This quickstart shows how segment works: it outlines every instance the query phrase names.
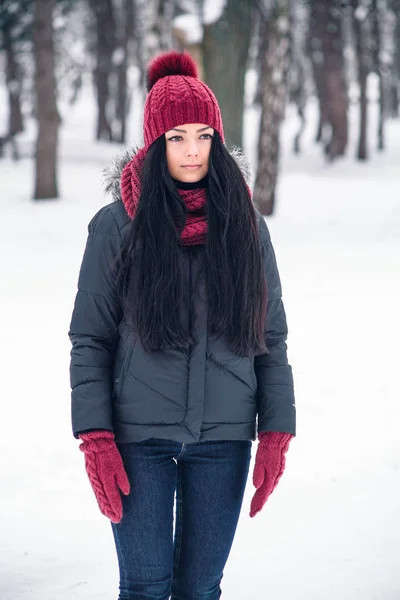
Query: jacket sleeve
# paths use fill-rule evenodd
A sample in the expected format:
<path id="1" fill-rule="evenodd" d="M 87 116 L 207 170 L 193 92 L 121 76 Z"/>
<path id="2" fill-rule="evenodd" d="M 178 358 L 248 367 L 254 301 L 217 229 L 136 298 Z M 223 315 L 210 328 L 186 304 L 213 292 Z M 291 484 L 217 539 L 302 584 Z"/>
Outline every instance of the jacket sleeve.
<path id="1" fill-rule="evenodd" d="M 296 435 L 296 417 L 293 378 L 291 367 L 288 363 L 286 341 L 288 332 L 285 311 L 282 299 L 282 289 L 274 251 L 267 226 L 263 217 L 261 217 L 260 228 L 260 239 L 267 283 L 267 295 L 266 338 L 267 353 L 255 356 L 255 369 L 257 384 L 258 432 L 269 431 L 277 431 L 290 433 Z"/>
<path id="2" fill-rule="evenodd" d="M 113 430 L 112 421 L 112 407 L 113 365 L 118 336 L 118 328 L 122 315 L 121 304 L 118 297 L 115 282 L 115 263 L 121 249 L 122 241 L 119 229 L 109 207 L 104 207 L 95 215 L 88 227 L 89 232 L 78 279 L 78 287 L 70 326 L 69 335 L 72 344 L 70 368 L 72 430 L 76 438 L 80 432 L 97 429 Z"/>

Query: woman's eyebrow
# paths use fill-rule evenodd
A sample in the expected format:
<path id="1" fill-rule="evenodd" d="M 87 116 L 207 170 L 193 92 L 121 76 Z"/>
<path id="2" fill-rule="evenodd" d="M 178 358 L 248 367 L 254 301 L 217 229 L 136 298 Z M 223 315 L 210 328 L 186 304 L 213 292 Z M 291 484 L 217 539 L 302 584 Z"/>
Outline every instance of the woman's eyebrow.
<path id="1" fill-rule="evenodd" d="M 174 128 L 170 130 L 172 131 L 176 131 L 180 133 L 187 133 L 187 131 L 182 129 Z M 212 129 L 211 128 L 210 126 L 206 126 L 206 127 L 196 130 L 197 133 L 202 132 L 208 129 Z"/>

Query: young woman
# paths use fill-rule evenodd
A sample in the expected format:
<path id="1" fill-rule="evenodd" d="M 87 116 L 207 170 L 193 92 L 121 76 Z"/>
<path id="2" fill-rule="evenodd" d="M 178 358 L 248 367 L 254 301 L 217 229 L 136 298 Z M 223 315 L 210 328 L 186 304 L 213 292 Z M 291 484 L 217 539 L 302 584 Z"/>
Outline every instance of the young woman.
<path id="1" fill-rule="evenodd" d="M 215 600 L 221 596 L 220 584 L 237 525 L 250 464 L 252 440 L 259 439 L 253 478 L 256 491 L 251 504 L 251 517 L 260 511 L 282 475 L 288 445 L 295 432 L 295 413 L 292 375 L 286 352 L 287 327 L 275 257 L 266 223 L 253 206 L 244 171 L 226 148 L 219 105 L 211 90 L 197 78 L 196 66 L 188 55 L 170 51 L 154 60 L 148 71 L 148 92 L 144 112 L 144 147 L 115 163 L 108 182 L 115 201 L 101 209 L 91 221 L 70 329 L 73 433 L 82 440 L 86 469 L 101 511 L 111 520 L 120 570 L 120 600 Z"/>

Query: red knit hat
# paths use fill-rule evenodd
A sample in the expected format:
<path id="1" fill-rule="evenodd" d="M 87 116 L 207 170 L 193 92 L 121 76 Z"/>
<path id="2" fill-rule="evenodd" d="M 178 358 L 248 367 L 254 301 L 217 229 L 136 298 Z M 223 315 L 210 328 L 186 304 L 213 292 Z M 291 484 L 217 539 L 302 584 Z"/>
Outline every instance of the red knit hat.
<path id="1" fill-rule="evenodd" d="M 215 96 L 208 86 L 199 79 L 196 64 L 189 54 L 185 52 L 170 51 L 155 58 L 150 64 L 148 70 L 148 88 L 149 92 L 145 102 L 144 113 L 144 140 L 146 149 L 159 137 L 169 130 L 177 126 L 188 123 L 204 123 L 215 129 L 224 141 L 223 125 L 220 110 Z"/>

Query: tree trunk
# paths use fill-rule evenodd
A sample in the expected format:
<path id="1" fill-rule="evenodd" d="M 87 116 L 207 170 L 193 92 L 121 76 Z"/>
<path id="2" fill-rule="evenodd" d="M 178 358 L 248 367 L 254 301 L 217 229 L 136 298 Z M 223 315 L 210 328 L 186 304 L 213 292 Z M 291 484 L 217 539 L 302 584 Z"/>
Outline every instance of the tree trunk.
<path id="1" fill-rule="evenodd" d="M 129 51 L 130 42 L 133 36 L 133 9 L 132 0 L 124 0 L 121 10 L 120 35 L 119 49 L 121 54 L 117 69 L 117 101 L 115 117 L 116 117 L 116 122 L 113 128 L 113 140 L 121 143 L 126 143 L 126 120 L 128 112 L 128 88 L 127 75 Z"/>
<path id="2" fill-rule="evenodd" d="M 381 0 L 372 0 L 372 40 L 373 62 L 374 71 L 375 71 L 378 77 L 379 85 L 379 109 L 378 130 L 377 134 L 378 140 L 378 150 L 383 150 L 385 145 L 384 136 L 384 123 L 386 116 L 386 112 L 385 108 L 387 101 L 386 79 L 385 77 L 384 66 L 382 62 L 382 52 L 383 48 L 382 29 L 383 25 L 382 20 L 384 17 L 384 9 Z"/>
<path id="3" fill-rule="evenodd" d="M 147 38 L 150 25 L 148 11 L 148 0 L 134 0 L 133 6 L 134 14 L 134 28 L 135 50 L 136 58 L 140 73 L 140 79 L 139 83 L 140 87 L 144 89 L 146 86 L 147 65 L 150 58 L 150 54 L 147 45 Z"/>
<path id="4" fill-rule="evenodd" d="M 224 10 L 220 18 L 214 23 L 205 25 L 203 37 L 203 64 L 205 81 L 217 96 L 223 119 L 225 136 L 227 144 L 242 147 L 243 129 L 244 95 L 245 77 L 250 43 L 251 29 L 251 12 L 256 3 L 256 0 L 227 0 Z"/>
<path id="5" fill-rule="evenodd" d="M 353 0 L 353 25 L 355 40 L 359 88 L 360 119 L 359 134 L 359 140 L 357 152 L 357 158 L 360 160 L 368 160 L 368 155 L 367 137 L 368 115 L 367 81 L 371 66 L 370 21 L 371 16 L 369 10 L 369 5 L 362 0 Z"/>
<path id="6" fill-rule="evenodd" d="M 332 129 L 331 139 L 325 149 L 326 155 L 331 162 L 340 156 L 344 156 L 348 141 L 348 125 L 347 112 L 348 104 L 346 87 L 344 81 L 344 67 L 343 62 L 340 68 L 338 68 L 338 61 L 333 61 L 337 66 L 332 65 L 331 70 L 328 66 L 327 81 L 327 91 L 329 99 L 328 115 Z"/>
<path id="7" fill-rule="evenodd" d="M 293 141 L 293 150 L 295 154 L 299 154 L 301 150 L 301 139 L 306 126 L 306 121 L 305 110 L 307 102 L 306 35 L 306 29 L 305 24 L 308 18 L 308 13 L 301 4 L 290 2 L 290 46 L 289 55 L 290 64 L 289 71 L 290 75 L 289 80 L 289 101 L 295 103 L 300 121 L 299 129 Z"/>
<path id="8" fill-rule="evenodd" d="M 324 130 L 326 129 L 325 125 L 329 125 L 329 121 L 326 112 L 327 102 L 326 93 L 326 89 L 324 85 L 323 70 L 320 65 L 318 65 L 313 61 L 312 63 L 313 69 L 315 88 L 316 93 L 318 102 L 319 113 L 319 117 L 316 135 L 315 136 L 315 142 L 319 143 L 324 140 Z"/>
<path id="9" fill-rule="evenodd" d="M 317 136 L 317 141 L 323 140 L 324 126 L 328 125 L 330 129 L 330 136 L 325 145 L 325 152 L 330 161 L 340 156 L 344 155 L 348 140 L 348 126 L 347 111 L 348 105 L 343 48 L 343 17 L 339 0 L 316 0 L 312 4 L 310 23 L 310 45 L 316 88 L 320 106 L 320 119 L 319 132 Z"/>
<path id="10" fill-rule="evenodd" d="M 262 40 L 261 67 L 261 105 L 262 109 L 258 147 L 258 166 L 254 192 L 254 202 L 263 215 L 271 215 L 274 210 L 280 146 L 280 127 L 285 111 L 287 84 L 287 73 L 289 54 L 289 6 L 290 0 L 276 0 L 270 17 L 264 24 L 264 31 Z"/>
<path id="11" fill-rule="evenodd" d="M 94 73 L 94 77 L 97 94 L 97 102 L 98 106 L 96 138 L 99 140 L 107 140 L 112 141 L 113 137 L 111 124 L 115 112 L 112 100 L 111 87 L 111 78 L 113 71 L 113 55 L 116 48 L 116 44 L 115 31 L 116 27 L 113 2 L 112 0 L 89 0 L 90 6 L 96 21 L 96 32 L 97 36 L 96 45 L 96 65 Z"/>
<path id="12" fill-rule="evenodd" d="M 394 65 L 391 82 L 390 105 L 390 113 L 393 119 L 399 117 L 399 102 L 400 100 L 399 96 L 400 74 L 400 0 L 391 0 L 391 6 L 395 20 L 394 29 L 394 45 L 395 49 L 394 54 Z"/>
<path id="13" fill-rule="evenodd" d="M 175 8 L 176 0 L 161 0 L 158 7 L 158 17 L 156 27 L 157 33 L 159 37 L 159 45 L 161 51 L 166 51 L 172 48 L 172 25 L 175 13 Z"/>
<path id="14" fill-rule="evenodd" d="M 9 107 L 9 121 L 7 135 L 8 140 L 16 134 L 22 132 L 24 128 L 22 115 L 20 98 L 21 94 L 21 79 L 19 66 L 16 58 L 14 45 L 12 37 L 12 23 L 10 19 L 6 19 L 3 26 L 3 40 L 6 62 L 6 80 L 8 93 Z"/>
<path id="15" fill-rule="evenodd" d="M 316 143 L 322 142 L 324 138 L 324 132 L 328 123 L 328 119 L 325 113 L 325 109 L 327 105 L 326 92 L 326 88 L 324 83 L 322 44 L 320 39 L 314 35 L 316 24 L 314 4 L 312 4 L 312 9 L 310 16 L 308 41 L 307 45 L 308 51 L 311 61 L 316 96 L 318 101 L 319 115 L 318 124 L 315 139 Z"/>
<path id="16" fill-rule="evenodd" d="M 399 81 L 397 77 L 393 77 L 391 82 L 390 97 L 390 116 L 393 118 L 399 118 L 399 103 L 400 99 L 399 94 Z"/>
<path id="17" fill-rule="evenodd" d="M 33 36 L 35 66 L 36 112 L 38 124 L 38 133 L 36 145 L 36 166 L 34 200 L 54 198 L 58 198 L 57 173 L 57 161 L 59 118 L 56 101 L 56 89 L 53 38 L 53 10 L 55 0 L 35 0 L 34 5 Z"/>

